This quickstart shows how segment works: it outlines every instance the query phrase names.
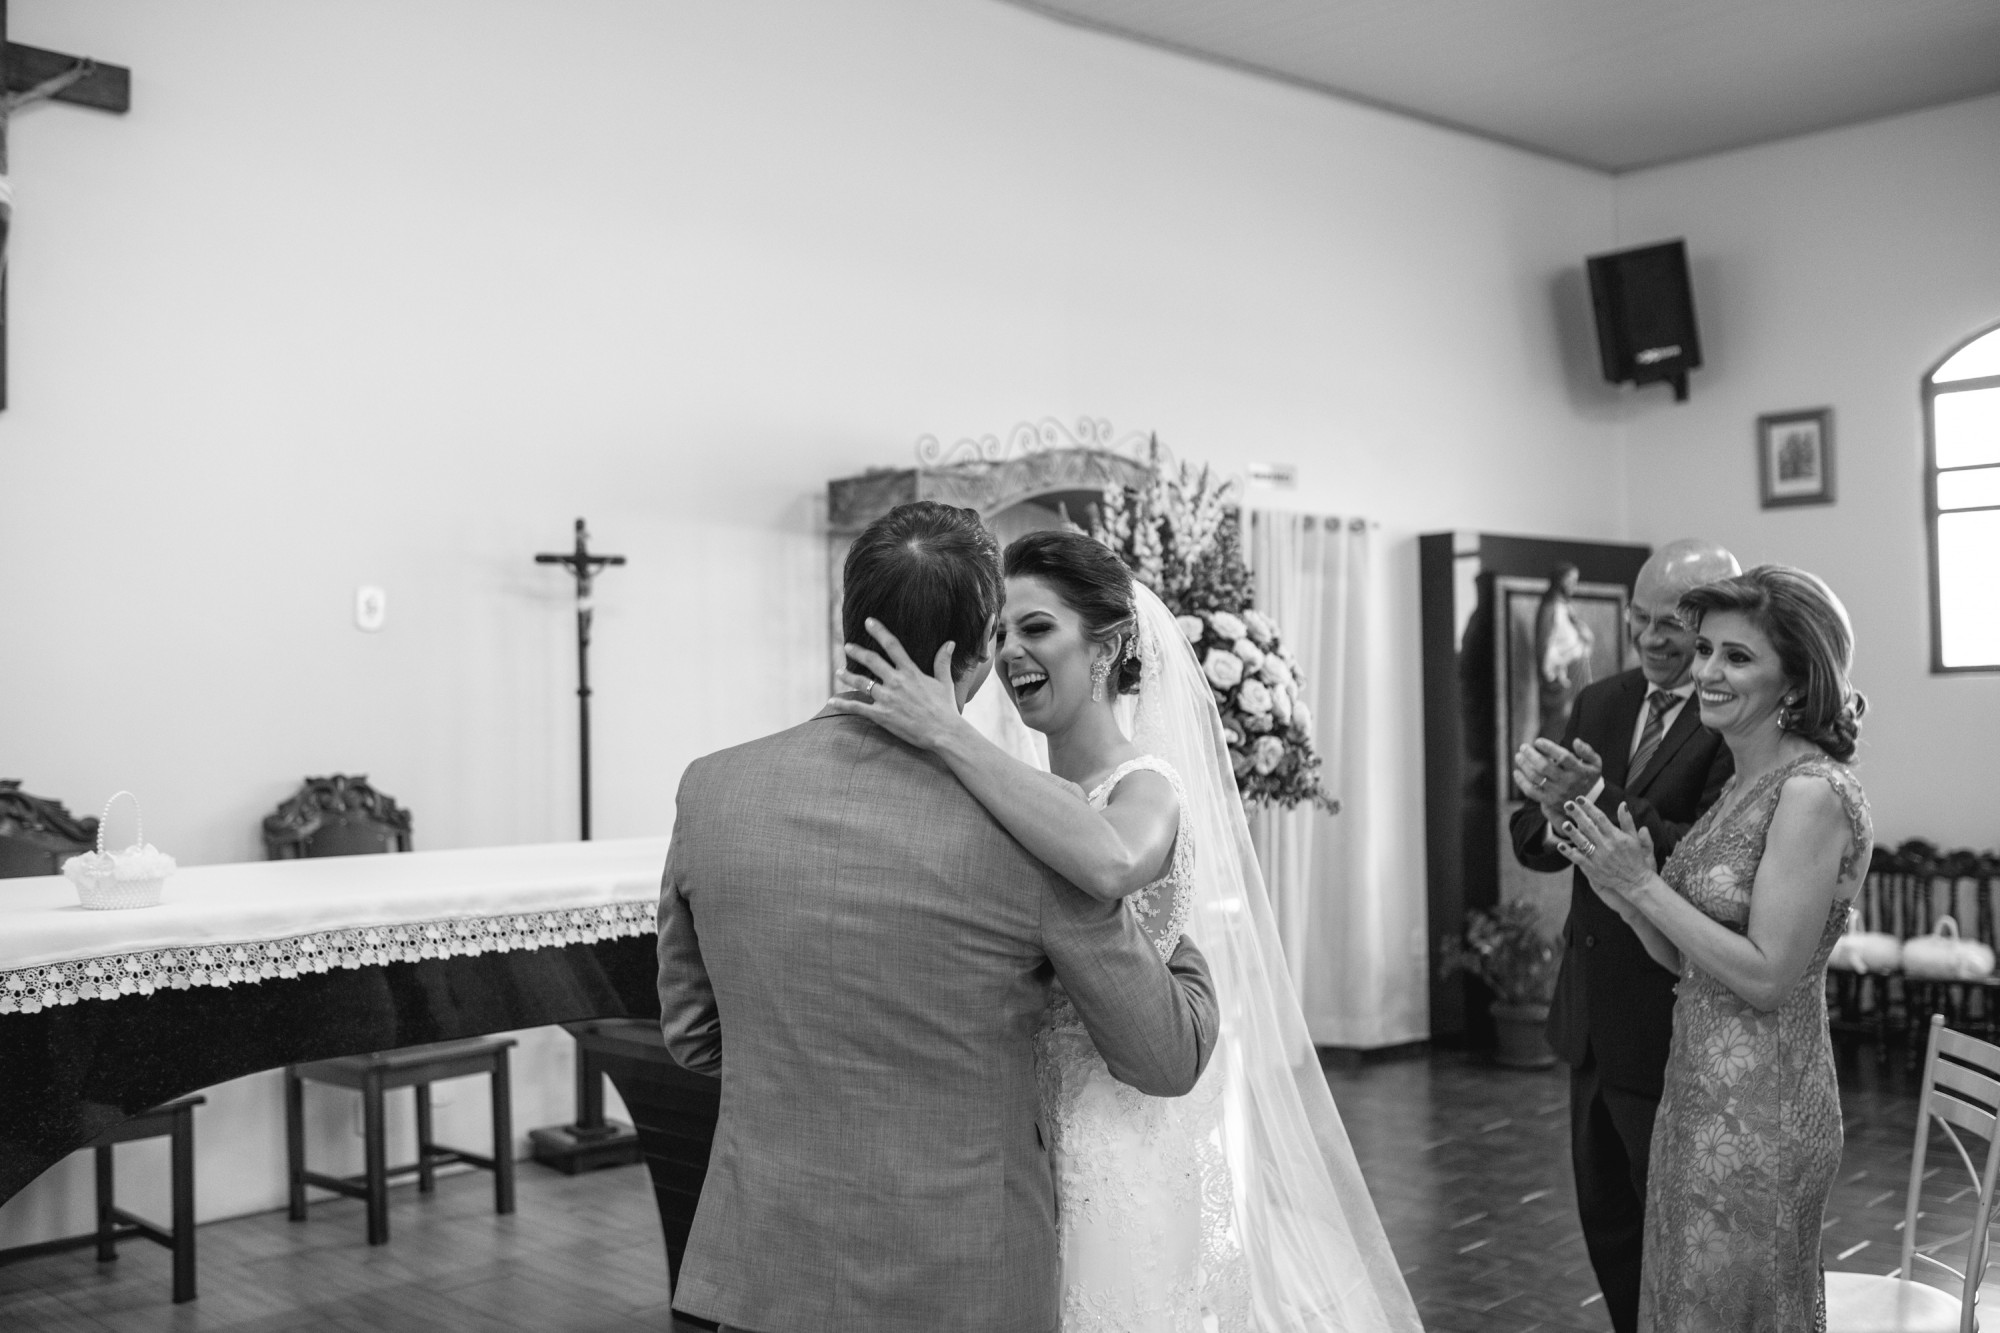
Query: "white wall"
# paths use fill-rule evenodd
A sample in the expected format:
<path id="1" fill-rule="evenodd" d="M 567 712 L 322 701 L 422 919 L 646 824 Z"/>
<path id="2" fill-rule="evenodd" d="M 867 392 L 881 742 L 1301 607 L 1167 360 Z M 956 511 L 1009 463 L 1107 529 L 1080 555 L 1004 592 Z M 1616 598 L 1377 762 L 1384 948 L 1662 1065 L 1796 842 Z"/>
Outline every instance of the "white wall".
<path id="1" fill-rule="evenodd" d="M 21 572 L 0 590 L 10 772 L 88 812 L 119 785 L 139 791 L 160 842 L 191 863 L 258 857 L 257 821 L 308 772 L 364 771 L 413 809 L 420 848 L 548 840 L 575 828 L 570 590 L 530 555 L 563 546 L 576 514 L 633 564 L 602 579 L 597 654 L 600 834 L 657 833 L 688 758 L 801 717 L 824 689 L 817 499 L 828 477 L 908 460 L 916 436 L 1003 430 L 1021 417 L 1094 413 L 1226 466 L 1257 457 L 1299 461 L 1312 496 L 1399 530 L 1462 526 L 1617 536 L 1619 517 L 1577 500 L 1621 479 L 1608 430 L 1574 412 L 1558 364 L 1549 284 L 1611 230 L 1609 185 L 1591 174 L 1069 28 L 982 0 L 915 7 L 890 3 L 188 3 L 22 0 L 12 22 L 24 38 L 133 65 L 135 108 L 127 118 L 39 105 L 16 119 L 11 408 L 1 420 L 0 561 Z M 364 581 L 388 588 L 389 629 L 372 637 L 351 627 L 351 589 Z"/>
<path id="2" fill-rule="evenodd" d="M 1864 725 L 1860 770 L 1883 842 L 1921 835 L 1945 846 L 2000 847 L 1992 757 L 2000 751 L 2000 675 L 1931 675 L 1920 379 L 1957 342 L 2000 319 L 2000 98 L 1988 98 L 1620 178 L 1617 195 L 1621 244 L 1685 235 L 1693 258 L 1695 295 L 1707 366 L 1693 375 L 1691 403 L 1675 406 L 1662 388 L 1651 389 L 1629 403 L 1631 535 L 1653 543 L 1689 532 L 1723 540 L 1746 562 L 1778 561 L 1808 568 L 1826 578 L 1850 609 L 1858 642 L 1855 682 L 1875 704 Z M 1837 501 L 1833 506 L 1760 510 L 1753 443 L 1754 420 L 1761 412 L 1833 407 Z"/>
<path id="3" fill-rule="evenodd" d="M 661 832 L 688 759 L 805 717 L 824 691 L 824 559 L 817 507 L 827 478 L 907 462 L 916 436 L 1001 432 L 1023 417 L 1099 415 L 1229 470 L 1253 459 L 1297 462 L 1304 484 L 1288 502 L 1382 521 L 1385 787 L 1401 840 L 1388 850 L 1401 975 L 1390 1041 L 1422 1036 L 1423 881 L 1414 533 L 1441 527 L 1622 537 L 1616 404 L 1589 386 L 1588 348 L 1555 299 L 1580 257 L 1613 239 L 1613 183 L 1592 173 L 1046 21 L 991 0 L 711 0 L 485 1 L 15 0 L 16 37 L 133 66 L 134 110 L 122 119 L 62 105 L 29 108 L 13 124 L 12 406 L 0 420 L 0 728 L 6 773 L 87 813 L 119 786 L 139 792 L 153 839 L 188 863 L 257 857 L 257 821 L 307 773 L 364 772 L 412 809 L 420 849 L 553 840 L 575 829 L 570 589 L 530 555 L 564 546 L 575 515 L 633 563 L 601 580 L 595 668 L 599 834 Z M 354 585 L 387 587 L 389 628 L 372 636 L 351 627 Z"/>

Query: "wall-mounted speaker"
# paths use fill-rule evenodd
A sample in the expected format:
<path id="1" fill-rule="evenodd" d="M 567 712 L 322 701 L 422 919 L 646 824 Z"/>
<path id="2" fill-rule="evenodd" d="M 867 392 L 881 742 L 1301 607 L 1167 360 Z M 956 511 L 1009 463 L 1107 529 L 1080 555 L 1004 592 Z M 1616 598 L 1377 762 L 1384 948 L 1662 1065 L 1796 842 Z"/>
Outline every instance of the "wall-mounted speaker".
<path id="1" fill-rule="evenodd" d="M 1676 240 L 1587 258 L 1587 266 L 1603 373 L 1609 382 L 1642 384 L 1665 381 L 1673 386 L 1677 402 L 1688 398 L 1687 372 L 1702 364 L 1684 240 Z"/>

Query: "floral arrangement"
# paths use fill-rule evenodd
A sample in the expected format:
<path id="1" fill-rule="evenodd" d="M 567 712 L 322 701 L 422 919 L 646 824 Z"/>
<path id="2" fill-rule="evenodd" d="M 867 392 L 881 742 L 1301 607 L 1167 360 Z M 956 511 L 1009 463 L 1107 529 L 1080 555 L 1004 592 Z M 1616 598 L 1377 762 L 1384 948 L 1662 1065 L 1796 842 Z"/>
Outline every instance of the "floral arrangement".
<path id="1" fill-rule="evenodd" d="M 1463 938 L 1446 938 L 1442 950 L 1442 974 L 1466 973 L 1480 979 L 1504 1005 L 1548 1005 L 1553 995 L 1560 953 L 1557 943 L 1543 935 L 1538 911 L 1530 901 L 1515 900 L 1486 911 L 1469 912 Z"/>
<path id="2" fill-rule="evenodd" d="M 1092 535 L 1111 548 L 1172 611 L 1214 691 L 1239 789 L 1246 803 L 1292 808 L 1308 801 L 1334 814 L 1340 808 L 1321 785 L 1312 714 L 1305 702 L 1296 662 L 1283 646 L 1277 625 L 1254 609 L 1252 580 L 1240 550 L 1240 520 L 1227 482 L 1218 482 L 1207 467 L 1167 467 L 1156 441 L 1151 448 L 1152 476 L 1144 487 L 1107 489 L 1093 517 Z"/>

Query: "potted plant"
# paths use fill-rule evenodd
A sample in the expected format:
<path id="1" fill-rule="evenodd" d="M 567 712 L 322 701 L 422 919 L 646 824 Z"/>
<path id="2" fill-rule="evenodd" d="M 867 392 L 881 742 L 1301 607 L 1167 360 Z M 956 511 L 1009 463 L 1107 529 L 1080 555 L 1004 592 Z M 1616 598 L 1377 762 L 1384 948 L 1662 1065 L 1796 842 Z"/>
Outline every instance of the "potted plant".
<path id="1" fill-rule="evenodd" d="M 1543 935 L 1535 905 L 1518 900 L 1468 914 L 1463 937 L 1444 940 L 1442 965 L 1445 975 L 1464 972 L 1482 981 L 1496 996 L 1488 1008 L 1496 1024 L 1495 1062 L 1511 1068 L 1546 1069 L 1556 1061 L 1543 1036 L 1561 953 L 1557 942 Z"/>

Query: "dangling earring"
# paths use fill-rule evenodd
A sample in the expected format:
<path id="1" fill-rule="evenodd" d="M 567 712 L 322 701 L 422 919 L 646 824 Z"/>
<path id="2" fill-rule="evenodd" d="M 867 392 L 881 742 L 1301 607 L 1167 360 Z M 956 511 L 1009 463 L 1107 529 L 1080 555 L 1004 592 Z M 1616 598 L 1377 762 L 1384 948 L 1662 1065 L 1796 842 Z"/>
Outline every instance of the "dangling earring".
<path id="1" fill-rule="evenodd" d="M 1783 700 L 1777 721 L 1778 728 L 1785 733 L 1795 729 L 1798 720 L 1797 711 L 1803 700 L 1802 696 L 1791 696 Z"/>
<path id="2" fill-rule="evenodd" d="M 1122 635 L 1118 641 L 1118 648 L 1108 657 L 1099 659 L 1091 669 L 1092 684 L 1091 698 L 1094 703 L 1102 701 L 1106 684 L 1112 672 L 1122 662 L 1125 652 L 1126 642 Z"/>

